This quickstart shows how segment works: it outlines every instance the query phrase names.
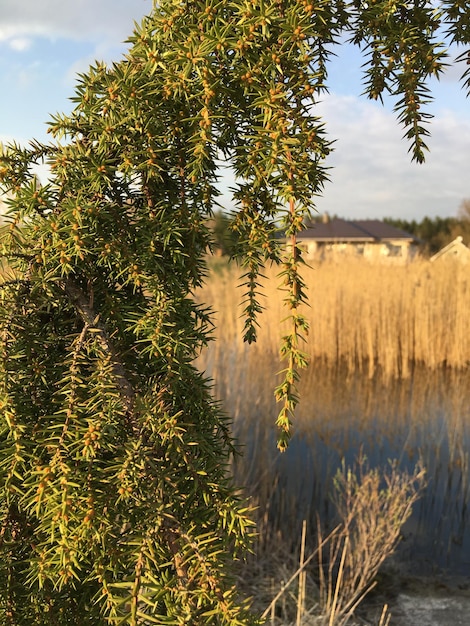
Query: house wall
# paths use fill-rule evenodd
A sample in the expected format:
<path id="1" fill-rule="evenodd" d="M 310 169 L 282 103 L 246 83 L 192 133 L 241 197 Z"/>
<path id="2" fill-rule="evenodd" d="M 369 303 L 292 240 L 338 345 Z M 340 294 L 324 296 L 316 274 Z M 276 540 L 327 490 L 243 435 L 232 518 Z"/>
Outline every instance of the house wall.
<path id="1" fill-rule="evenodd" d="M 464 244 L 460 241 L 456 240 L 447 246 L 442 250 L 430 258 L 431 262 L 457 261 L 463 264 L 467 264 L 470 263 L 470 249 Z"/>
<path id="2" fill-rule="evenodd" d="M 307 258 L 320 261 L 329 260 L 339 260 L 346 257 L 362 257 L 372 262 L 405 263 L 413 257 L 416 250 L 411 246 L 409 242 L 398 241 L 382 242 L 362 242 L 358 243 L 346 242 L 334 242 L 322 243 L 314 241 L 300 241 L 299 244 L 305 250 Z"/>

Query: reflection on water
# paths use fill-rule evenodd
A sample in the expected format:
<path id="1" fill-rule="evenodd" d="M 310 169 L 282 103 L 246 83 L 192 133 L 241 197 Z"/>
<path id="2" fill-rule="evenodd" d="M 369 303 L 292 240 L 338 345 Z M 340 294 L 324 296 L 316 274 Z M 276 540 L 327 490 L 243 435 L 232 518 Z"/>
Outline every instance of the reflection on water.
<path id="1" fill-rule="evenodd" d="M 288 451 L 281 455 L 276 451 L 274 423 L 277 409 L 272 397 L 273 373 L 268 364 L 277 360 L 247 352 L 242 359 L 228 355 L 205 363 L 206 369 L 215 380 L 217 393 L 234 419 L 234 432 L 246 449 L 244 456 L 235 465 L 236 480 L 243 482 L 256 497 L 264 511 L 266 527 L 277 536 L 298 543 L 302 519 L 309 519 L 309 528 L 315 528 L 317 513 L 324 521 L 332 517 L 333 509 L 330 498 L 332 478 L 343 459 L 348 465 L 354 462 L 360 449 L 365 453 L 371 467 L 384 466 L 391 460 L 397 460 L 400 467 L 412 471 L 419 461 L 426 467 L 428 484 L 411 518 L 404 528 L 399 554 L 404 563 L 412 564 L 413 573 L 429 574 L 443 571 L 454 574 L 470 575 L 470 533 L 469 516 L 470 386 L 465 375 L 442 372 L 416 371 L 410 379 L 386 383 L 357 375 L 311 367 L 304 377 L 295 433 Z"/>

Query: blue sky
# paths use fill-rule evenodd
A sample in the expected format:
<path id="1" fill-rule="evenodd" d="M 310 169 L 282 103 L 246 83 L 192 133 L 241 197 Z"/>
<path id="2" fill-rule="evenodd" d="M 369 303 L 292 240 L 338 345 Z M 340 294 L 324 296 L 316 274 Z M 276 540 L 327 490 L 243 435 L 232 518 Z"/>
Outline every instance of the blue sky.
<path id="1" fill-rule="evenodd" d="M 330 160 L 331 180 L 317 204 L 318 210 L 352 219 L 395 217 L 406 219 L 421 219 L 425 216 L 456 216 L 461 200 L 470 197 L 470 103 L 457 81 L 463 68 L 452 67 L 447 76 L 431 85 L 436 97 L 431 110 L 435 116 L 430 126 L 432 135 L 428 142 L 431 151 L 424 165 L 411 164 L 407 144 L 402 139 L 403 129 L 398 126 L 390 102 L 384 107 L 361 96 L 361 56 L 354 50 L 344 47 L 330 69 L 330 91 L 318 106 L 318 113 L 324 116 L 330 137 L 336 140 L 335 150 Z M 122 43 L 132 30 L 134 22 L 151 10 L 151 0 L 4 0 L 0 1 L 0 141 L 33 139 L 46 140 L 46 123 L 52 113 L 70 111 L 76 72 L 84 72 L 95 59 L 110 61 L 119 59 L 125 48 Z M 222 202 L 230 209 L 229 193 L 223 193 Z"/>

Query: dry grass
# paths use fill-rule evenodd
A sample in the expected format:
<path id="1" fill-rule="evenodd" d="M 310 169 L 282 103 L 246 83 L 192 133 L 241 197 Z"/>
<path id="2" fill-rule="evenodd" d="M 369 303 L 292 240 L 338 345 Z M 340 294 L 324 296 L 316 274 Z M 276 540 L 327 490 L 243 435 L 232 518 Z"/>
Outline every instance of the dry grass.
<path id="1" fill-rule="evenodd" d="M 470 361 L 470 335 L 468 331 L 470 311 L 470 279 L 466 267 L 454 262 L 432 263 L 423 260 L 404 266 L 375 265 L 359 260 L 341 264 L 323 263 L 315 268 L 305 267 L 303 271 L 308 290 L 310 307 L 305 312 L 310 322 L 310 334 L 305 348 L 311 358 L 328 364 L 345 365 L 351 371 L 361 369 L 371 376 L 379 370 L 387 377 L 407 377 L 415 364 L 435 369 L 444 366 L 451 368 L 465 368 Z M 238 267 L 222 268 L 211 276 L 200 296 L 202 300 L 213 305 L 217 313 L 218 335 L 226 349 L 239 343 L 243 324 L 239 302 L 243 290 L 236 288 L 240 281 Z M 279 328 L 285 315 L 282 304 L 283 294 L 277 289 L 279 282 L 276 269 L 268 268 L 262 289 L 265 310 L 260 322 L 258 344 L 261 350 L 277 355 L 280 338 Z"/>
<path id="2" fill-rule="evenodd" d="M 412 475 L 399 470 L 393 464 L 388 470 L 369 469 L 364 458 L 360 456 L 356 471 L 344 467 L 337 473 L 335 497 L 338 511 L 341 522 L 339 528 L 329 539 L 325 563 L 321 557 L 319 564 L 320 586 L 320 602 L 324 615 L 323 626 L 342 626 L 347 623 L 357 607 L 375 584 L 375 579 L 382 564 L 394 551 L 399 541 L 401 529 L 410 515 L 424 483 L 424 471 L 416 470 Z M 323 558 L 323 550 L 318 553 Z"/>
<path id="3" fill-rule="evenodd" d="M 364 457 L 360 457 L 354 468 L 341 467 L 336 476 L 334 498 L 336 502 L 339 524 L 326 536 L 319 523 L 317 530 L 317 546 L 307 555 L 306 523 L 303 524 L 298 561 L 296 565 L 291 552 L 281 550 L 282 543 L 271 547 L 270 551 L 257 554 L 247 565 L 240 578 L 242 591 L 249 594 L 255 589 L 254 608 L 261 612 L 264 606 L 262 617 L 271 626 L 342 626 L 359 623 L 354 613 L 374 586 L 376 577 L 382 564 L 393 553 L 398 542 L 401 528 L 410 515 L 424 482 L 424 472 L 417 470 L 411 474 L 398 470 L 394 464 L 386 470 L 370 469 Z M 391 614 L 386 604 L 377 616 L 375 624 L 386 626 L 390 623 Z"/>

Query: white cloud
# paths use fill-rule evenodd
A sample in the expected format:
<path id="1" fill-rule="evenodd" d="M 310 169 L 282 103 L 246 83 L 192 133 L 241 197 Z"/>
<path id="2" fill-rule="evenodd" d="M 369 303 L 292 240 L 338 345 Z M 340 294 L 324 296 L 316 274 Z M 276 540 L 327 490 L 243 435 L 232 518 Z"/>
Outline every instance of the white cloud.
<path id="1" fill-rule="evenodd" d="M 11 49 L 18 52 L 22 52 L 27 50 L 31 47 L 32 43 L 32 39 L 25 37 L 17 37 L 9 40 L 9 45 Z"/>
<path id="2" fill-rule="evenodd" d="M 0 40 L 10 40 L 16 38 L 41 36 L 51 38 L 69 38 L 77 41 L 94 40 L 121 41 L 129 35 L 134 19 L 138 19 L 152 9 L 151 0 L 74 0 L 73 2 L 61 0 L 2 0 L 0 8 Z"/>
<path id="3" fill-rule="evenodd" d="M 430 151 L 424 165 L 412 164 L 406 141 L 402 139 L 403 131 L 396 120 L 395 115 L 371 102 L 352 97 L 338 97 L 333 94 L 326 97 L 319 107 L 319 112 L 326 119 L 328 132 L 332 138 L 338 139 L 331 160 L 331 183 L 327 184 L 324 195 L 318 202 L 318 210 L 346 217 L 360 218 L 393 216 L 409 219 L 426 215 L 454 215 L 462 198 L 470 196 L 470 187 L 468 183 L 468 152 L 470 145 L 470 118 L 460 117 L 453 111 L 442 112 L 428 125 L 432 135 L 427 141 Z"/>
<path id="4" fill-rule="evenodd" d="M 11 50 L 18 52 L 26 50 L 39 38 L 67 45 L 67 42 L 85 43 L 90 52 L 75 60 L 71 66 L 66 69 L 61 63 L 61 59 L 57 59 L 58 76 L 57 87 L 71 89 L 76 81 L 76 74 L 87 70 L 90 64 L 97 60 L 110 61 L 120 57 L 123 51 L 123 42 L 132 32 L 134 21 L 138 21 L 152 9 L 152 0 L 76 0 L 72 1 L 56 0 L 0 0 L 0 42 L 6 43 Z M 15 81 L 23 88 L 30 83 L 30 67 L 22 67 L 16 72 Z M 42 80 L 51 82 L 51 77 L 43 74 Z M 42 53 L 38 45 L 38 54 Z"/>

